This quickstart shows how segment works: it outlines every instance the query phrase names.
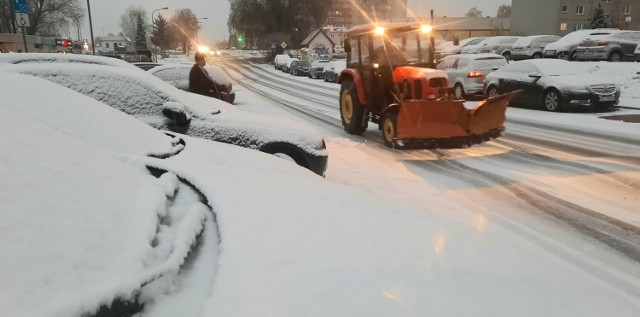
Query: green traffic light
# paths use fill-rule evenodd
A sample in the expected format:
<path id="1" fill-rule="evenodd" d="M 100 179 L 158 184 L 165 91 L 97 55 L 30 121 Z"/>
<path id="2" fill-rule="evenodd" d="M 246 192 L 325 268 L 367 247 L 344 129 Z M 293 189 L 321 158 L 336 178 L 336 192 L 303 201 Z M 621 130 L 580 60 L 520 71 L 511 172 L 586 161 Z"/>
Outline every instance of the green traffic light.
<path id="1" fill-rule="evenodd" d="M 240 36 L 239 35 L 237 39 L 238 41 L 239 42 L 243 42 L 243 38 Z"/>

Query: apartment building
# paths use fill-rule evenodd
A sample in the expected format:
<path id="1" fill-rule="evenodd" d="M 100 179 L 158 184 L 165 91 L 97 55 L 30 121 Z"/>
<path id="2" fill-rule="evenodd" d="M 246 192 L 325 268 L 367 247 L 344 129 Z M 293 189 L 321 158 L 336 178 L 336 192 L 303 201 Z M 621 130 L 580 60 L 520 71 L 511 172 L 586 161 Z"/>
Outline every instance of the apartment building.
<path id="1" fill-rule="evenodd" d="M 562 36 L 579 29 L 587 28 L 587 24 L 592 13 L 600 4 L 611 27 L 634 30 L 640 30 L 640 0 L 538 0 L 534 1 L 528 0 L 512 0 L 511 33 L 515 35 L 553 34 Z"/>
<path id="2" fill-rule="evenodd" d="M 408 0 L 332 0 L 328 14 L 326 25 L 331 26 L 351 27 L 360 24 L 367 23 L 370 21 L 405 21 L 407 17 L 407 4 Z"/>

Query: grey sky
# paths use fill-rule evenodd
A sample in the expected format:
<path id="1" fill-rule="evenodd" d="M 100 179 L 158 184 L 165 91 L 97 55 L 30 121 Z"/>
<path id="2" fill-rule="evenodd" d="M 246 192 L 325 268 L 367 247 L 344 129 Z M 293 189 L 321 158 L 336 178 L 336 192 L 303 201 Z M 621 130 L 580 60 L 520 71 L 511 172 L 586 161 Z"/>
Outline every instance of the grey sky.
<path id="1" fill-rule="evenodd" d="M 94 36 L 100 36 L 104 34 L 120 32 L 119 24 L 120 16 L 128 6 L 133 5 L 141 6 L 147 9 L 150 20 L 152 11 L 157 8 L 169 7 L 169 10 L 159 12 L 166 16 L 172 14 L 175 9 L 191 8 L 199 18 L 208 17 L 202 23 L 201 38 L 216 41 L 226 39 L 228 34 L 226 25 L 229 12 L 229 0 L 95 0 L 91 0 Z M 428 16 L 430 9 L 434 9 L 436 14 L 440 16 L 463 16 L 470 8 L 475 6 L 486 15 L 495 16 L 498 7 L 502 4 L 510 4 L 512 0 L 409 0 L 409 9 L 417 16 Z M 82 32 L 83 38 L 89 38 L 88 18 Z M 74 39 L 76 32 L 71 29 L 71 34 Z M 81 4 L 86 2 L 81 0 Z"/>

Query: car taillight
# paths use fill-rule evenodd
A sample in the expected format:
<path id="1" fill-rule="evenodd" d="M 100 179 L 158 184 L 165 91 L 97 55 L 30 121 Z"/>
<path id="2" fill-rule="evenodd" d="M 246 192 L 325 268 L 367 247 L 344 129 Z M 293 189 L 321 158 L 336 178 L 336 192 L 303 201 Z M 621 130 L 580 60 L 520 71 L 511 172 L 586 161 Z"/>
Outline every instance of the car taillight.
<path id="1" fill-rule="evenodd" d="M 467 78 L 483 78 L 484 76 L 485 75 L 481 72 L 477 72 L 473 71 L 474 72 L 470 72 L 467 74 Z"/>
<path id="2" fill-rule="evenodd" d="M 610 43 L 606 42 L 600 42 L 596 44 L 599 46 L 606 46 Z"/>

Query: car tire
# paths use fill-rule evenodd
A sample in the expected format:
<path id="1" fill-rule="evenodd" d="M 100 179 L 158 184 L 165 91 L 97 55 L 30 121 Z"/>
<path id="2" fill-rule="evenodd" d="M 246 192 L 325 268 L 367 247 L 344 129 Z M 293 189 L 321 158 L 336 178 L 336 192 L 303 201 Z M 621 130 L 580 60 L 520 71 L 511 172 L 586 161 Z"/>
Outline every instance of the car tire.
<path id="1" fill-rule="evenodd" d="M 507 61 L 510 61 L 511 59 L 511 53 L 507 51 L 505 52 L 503 52 L 502 55 Z"/>
<path id="2" fill-rule="evenodd" d="M 394 140 L 397 134 L 397 113 L 390 111 L 388 111 L 383 114 L 382 129 L 383 139 L 386 146 L 393 148 L 394 146 Z"/>
<path id="3" fill-rule="evenodd" d="M 549 89 L 544 93 L 543 98 L 543 106 L 545 110 L 552 112 L 556 112 L 560 110 L 561 108 L 562 97 L 559 91 L 555 89 Z"/>
<path id="4" fill-rule="evenodd" d="M 567 56 L 567 60 L 570 61 L 576 61 L 577 59 L 577 52 L 575 51 L 571 52 L 569 52 Z"/>
<path id="5" fill-rule="evenodd" d="M 459 83 L 456 83 L 454 86 L 454 95 L 457 100 L 461 100 L 465 99 L 465 94 L 463 86 Z"/>
<path id="6" fill-rule="evenodd" d="M 324 82 L 328 82 L 328 81 L 327 77 L 326 72 L 323 77 Z"/>
<path id="7" fill-rule="evenodd" d="M 336 83 L 338 83 L 340 79 L 340 75 L 338 73 L 336 76 L 335 74 L 334 81 Z"/>
<path id="8" fill-rule="evenodd" d="M 367 129 L 367 123 L 365 115 L 366 111 L 365 107 L 359 101 L 355 83 L 351 80 L 346 80 L 341 84 L 340 101 L 340 111 L 342 124 L 346 132 L 350 134 L 360 135 Z"/>
<path id="9" fill-rule="evenodd" d="M 534 53 L 532 57 L 534 59 L 539 59 L 543 58 L 543 57 L 542 53 L 538 52 L 536 53 Z"/>
<path id="10" fill-rule="evenodd" d="M 619 52 L 615 51 L 617 52 L 612 52 L 609 56 L 607 60 L 610 62 L 618 62 L 622 61 L 622 56 Z"/>
<path id="11" fill-rule="evenodd" d="M 499 91 L 497 86 L 493 85 L 489 86 L 486 93 L 487 95 L 487 97 L 495 97 L 499 95 Z"/>

